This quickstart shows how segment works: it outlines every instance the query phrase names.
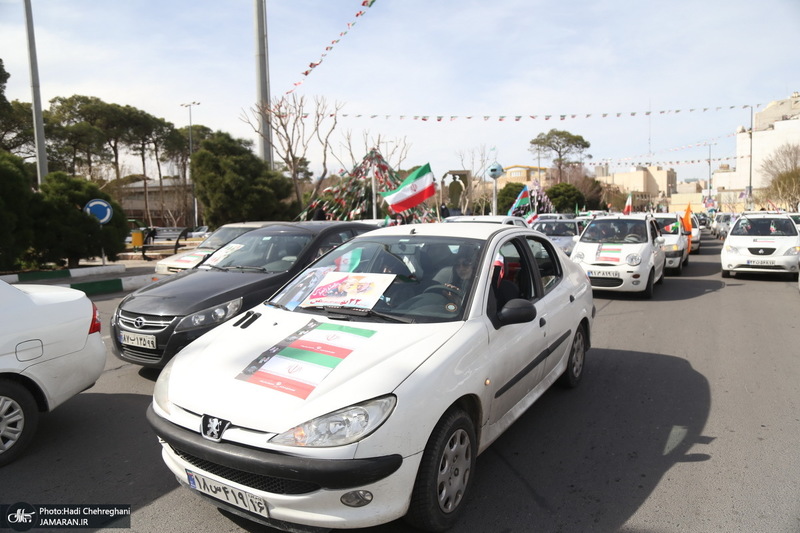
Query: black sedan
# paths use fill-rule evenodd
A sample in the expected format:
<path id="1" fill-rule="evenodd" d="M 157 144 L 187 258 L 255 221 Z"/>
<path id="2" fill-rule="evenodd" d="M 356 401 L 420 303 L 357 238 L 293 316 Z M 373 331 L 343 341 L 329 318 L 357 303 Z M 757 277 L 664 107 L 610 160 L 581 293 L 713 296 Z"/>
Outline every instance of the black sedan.
<path id="1" fill-rule="evenodd" d="M 329 250 L 357 235 L 376 229 L 373 225 L 354 222 L 314 221 L 276 224 L 249 232 L 235 239 L 211 255 L 195 268 L 149 285 L 132 293 L 121 301 L 111 320 L 113 353 L 120 359 L 147 367 L 161 368 L 180 350 L 209 330 L 268 298 L 305 266 Z"/>

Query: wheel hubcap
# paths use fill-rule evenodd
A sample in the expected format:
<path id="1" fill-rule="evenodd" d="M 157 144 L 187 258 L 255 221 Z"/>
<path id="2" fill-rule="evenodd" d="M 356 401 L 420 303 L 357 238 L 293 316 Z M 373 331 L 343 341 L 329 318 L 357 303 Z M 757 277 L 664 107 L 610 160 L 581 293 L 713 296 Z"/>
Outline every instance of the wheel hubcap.
<path id="1" fill-rule="evenodd" d="M 469 480 L 471 463 L 471 449 L 469 435 L 462 429 L 458 429 L 450 438 L 445 445 L 440 462 L 437 480 L 437 487 L 439 506 L 442 511 L 448 513 L 454 511 L 461 502 Z"/>
<path id="2" fill-rule="evenodd" d="M 573 376 L 579 376 L 582 371 L 582 367 L 584 363 L 584 341 L 582 333 L 578 330 L 573 344 L 572 363 Z"/>
<path id="3" fill-rule="evenodd" d="M 8 450 L 17 442 L 23 431 L 24 427 L 24 416 L 20 405 L 8 397 L 0 397 L 0 453 Z"/>

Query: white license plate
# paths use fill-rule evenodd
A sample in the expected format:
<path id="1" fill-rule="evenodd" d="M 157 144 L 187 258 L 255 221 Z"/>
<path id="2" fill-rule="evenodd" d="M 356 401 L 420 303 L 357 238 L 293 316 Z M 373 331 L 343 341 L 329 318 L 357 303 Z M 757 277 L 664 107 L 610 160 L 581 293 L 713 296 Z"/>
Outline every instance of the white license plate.
<path id="1" fill-rule="evenodd" d="M 230 504 L 242 509 L 269 519 L 269 513 L 266 503 L 262 498 L 242 490 L 234 488 L 228 485 L 195 473 L 187 469 L 187 477 L 190 487 L 214 498 Z"/>
<path id="2" fill-rule="evenodd" d="M 598 277 L 615 278 L 619 278 L 620 276 L 619 272 L 615 271 L 603 271 L 591 270 L 587 272 L 589 277 Z"/>
<path id="3" fill-rule="evenodd" d="M 155 335 L 147 335 L 121 331 L 120 334 L 120 342 L 123 344 L 134 346 L 142 348 L 155 349 L 157 348 Z"/>
<path id="4" fill-rule="evenodd" d="M 775 265 L 775 261 L 773 260 L 749 260 L 748 259 L 747 264 L 756 266 L 761 265 Z"/>

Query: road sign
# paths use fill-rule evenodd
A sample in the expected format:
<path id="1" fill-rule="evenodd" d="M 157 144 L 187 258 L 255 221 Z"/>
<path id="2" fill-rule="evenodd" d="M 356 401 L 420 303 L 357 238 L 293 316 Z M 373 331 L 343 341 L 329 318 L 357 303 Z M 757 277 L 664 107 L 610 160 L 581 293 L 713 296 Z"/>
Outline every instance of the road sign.
<path id="1" fill-rule="evenodd" d="M 111 206 L 107 201 L 100 199 L 93 199 L 88 202 L 84 208 L 85 213 L 95 216 L 99 220 L 100 224 L 105 224 L 111 220 L 113 214 L 113 210 Z"/>

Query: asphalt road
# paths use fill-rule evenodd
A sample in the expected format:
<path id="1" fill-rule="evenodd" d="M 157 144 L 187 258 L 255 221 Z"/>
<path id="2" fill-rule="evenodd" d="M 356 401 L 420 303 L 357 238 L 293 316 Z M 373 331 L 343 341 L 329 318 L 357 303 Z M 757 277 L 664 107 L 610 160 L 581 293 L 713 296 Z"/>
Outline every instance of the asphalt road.
<path id="1" fill-rule="evenodd" d="M 451 530 L 455 533 L 494 532 L 626 533 L 745 532 L 795 533 L 800 531 L 800 334 L 798 281 L 749 276 L 722 280 L 719 270 L 719 242 L 706 235 L 699 255 L 692 255 L 681 277 L 668 276 L 650 301 L 630 296 L 595 293 L 597 316 L 583 382 L 576 390 L 552 389 L 478 459 L 476 482 L 461 521 Z M 0 503 L 107 503 L 132 505 L 131 531 L 196 533 L 234 531 L 267 532 L 275 531 L 226 514 L 180 487 L 161 461 L 159 444 L 144 418 L 157 374 L 119 361 L 109 354 L 106 370 L 97 385 L 43 418 L 36 439 L 24 458 L 0 470 Z M 94 297 L 106 324 L 121 294 Z M 409 531 L 402 521 L 361 531 L 365 533 L 393 533 Z"/>

